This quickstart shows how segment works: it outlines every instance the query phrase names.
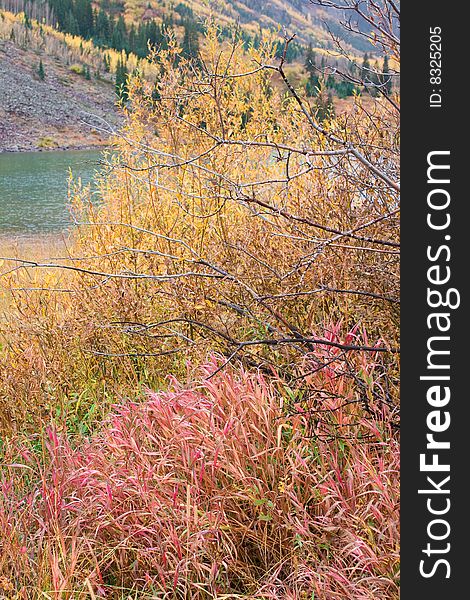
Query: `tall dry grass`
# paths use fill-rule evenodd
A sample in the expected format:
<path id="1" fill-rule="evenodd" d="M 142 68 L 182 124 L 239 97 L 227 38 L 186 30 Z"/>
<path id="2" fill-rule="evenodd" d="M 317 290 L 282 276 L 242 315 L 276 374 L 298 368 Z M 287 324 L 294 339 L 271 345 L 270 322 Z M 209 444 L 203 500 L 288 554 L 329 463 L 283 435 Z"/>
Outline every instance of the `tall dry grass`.
<path id="1" fill-rule="evenodd" d="M 89 587 L 97 597 L 121 598 L 138 590 L 139 598 L 266 598 L 373 599 L 398 598 L 398 442 L 386 421 L 373 424 L 340 398 L 355 398 L 354 389 L 338 370 L 333 377 L 318 371 L 313 381 L 320 390 L 314 406 L 322 405 L 321 415 L 300 398 L 288 398 L 282 380 L 267 381 L 262 375 L 230 370 L 216 373 L 221 361 L 214 359 L 203 368 L 199 377 L 182 383 L 172 378 L 168 392 L 149 393 L 144 401 L 120 403 L 95 435 L 74 449 L 65 433 L 48 428 L 40 453 L 13 441 L 4 449 L 3 498 L 0 502 L 0 524 L 3 535 L 0 569 L 4 584 L 18 591 L 21 598 L 39 598 L 39 591 L 51 598 L 88 597 Z M 366 367 L 373 372 L 373 360 Z"/>

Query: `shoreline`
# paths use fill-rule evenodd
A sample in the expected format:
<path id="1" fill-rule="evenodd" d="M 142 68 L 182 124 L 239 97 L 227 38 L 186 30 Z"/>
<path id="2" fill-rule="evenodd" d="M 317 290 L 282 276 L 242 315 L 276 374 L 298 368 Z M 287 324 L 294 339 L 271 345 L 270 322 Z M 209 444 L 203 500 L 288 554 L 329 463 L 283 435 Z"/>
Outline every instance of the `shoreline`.
<path id="1" fill-rule="evenodd" d="M 23 234 L 12 232 L 0 232 L 0 256 L 14 259 L 18 258 L 28 260 L 49 260 L 66 250 L 70 239 L 70 231 L 60 231 L 56 232 L 47 232 L 27 233 Z"/>
<path id="2" fill-rule="evenodd" d="M 111 144 L 107 141 L 105 141 L 98 143 L 94 143 L 79 145 L 72 144 L 72 145 L 59 145 L 50 147 L 28 146 L 29 147 L 17 145 L 12 148 L 5 147 L 0 147 L 0 155 L 5 154 L 33 153 L 61 151 L 89 151 L 109 148 Z"/>

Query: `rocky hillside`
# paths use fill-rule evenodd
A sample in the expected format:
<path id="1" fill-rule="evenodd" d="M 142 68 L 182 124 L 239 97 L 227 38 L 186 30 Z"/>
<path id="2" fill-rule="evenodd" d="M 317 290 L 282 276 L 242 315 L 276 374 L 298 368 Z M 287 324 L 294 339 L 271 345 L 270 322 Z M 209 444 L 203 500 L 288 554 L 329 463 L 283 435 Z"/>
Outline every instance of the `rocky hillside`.
<path id="1" fill-rule="evenodd" d="M 60 148 L 84 148 L 106 143 L 106 138 L 97 126 L 101 119 L 115 123 L 119 120 L 114 83 L 118 64 L 123 60 L 129 73 L 138 66 L 141 71 L 154 68 L 146 59 L 149 41 L 157 47 L 171 29 L 181 45 L 184 56 L 197 53 L 206 18 L 215 18 L 221 27 L 221 35 L 232 36 L 234 23 L 240 24 L 246 45 L 259 43 L 261 29 L 297 33 L 297 41 L 288 49 L 294 51 L 288 61 L 294 61 L 301 72 L 306 45 L 310 44 L 324 53 L 331 43 L 330 31 L 338 27 L 338 16 L 314 5 L 308 0 L 212 0 L 182 0 L 178 2 L 164 0 L 15 0 L 0 0 L 0 152 Z M 344 43 L 357 50 L 356 40 L 347 38 Z"/>
<path id="2" fill-rule="evenodd" d="M 39 55 L 31 50 L 21 48 L 12 41 L 0 41 L 0 151 L 21 151 L 60 148 L 82 148 L 96 146 L 106 143 L 106 136 L 95 128 L 99 122 L 98 117 L 114 123 L 120 118 L 116 107 L 113 81 L 109 78 L 90 76 L 89 81 L 78 65 L 68 65 L 59 59 L 43 53 Z M 45 77 L 41 79 L 39 67 L 41 60 Z"/>

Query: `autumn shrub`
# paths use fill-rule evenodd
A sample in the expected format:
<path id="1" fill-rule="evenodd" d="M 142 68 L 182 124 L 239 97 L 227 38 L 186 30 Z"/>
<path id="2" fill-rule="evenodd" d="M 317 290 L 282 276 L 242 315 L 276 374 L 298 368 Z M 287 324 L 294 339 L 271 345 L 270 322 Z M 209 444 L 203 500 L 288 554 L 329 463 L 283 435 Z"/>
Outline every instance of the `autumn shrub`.
<path id="1" fill-rule="evenodd" d="M 358 103 L 355 114 L 322 123 L 325 134 L 315 131 L 292 97 L 288 98 L 270 69 L 257 69 L 250 75 L 238 76 L 272 60 L 270 45 L 248 57 L 240 48 L 223 48 L 211 33 L 207 39 L 206 72 L 195 72 L 169 52 L 156 57 L 163 72 L 156 89 L 137 78 L 129 85 L 132 102 L 126 127 L 116 136 L 117 154 L 111 159 L 102 194 L 105 200 L 100 210 L 91 209 L 87 193 L 75 194 L 76 219 L 81 223 L 77 241 L 82 256 L 106 256 L 101 262 L 83 260 L 82 266 L 93 272 L 99 263 L 103 272 L 117 275 L 102 292 L 114 289 L 127 300 L 116 306 L 100 300 L 98 293 L 88 295 L 94 314 L 101 315 L 102 322 L 120 321 L 127 332 L 136 334 L 128 326 L 131 321 L 142 339 L 149 333 L 169 334 L 168 319 L 177 333 L 159 348 L 172 348 L 181 343 L 183 335 L 197 342 L 209 337 L 211 346 L 233 350 L 247 340 L 281 337 L 304 338 L 325 318 L 343 316 L 351 326 L 359 321 L 393 345 L 397 340 L 398 308 L 398 208 L 396 192 L 327 138 L 336 135 L 370 148 L 370 159 L 382 165 L 386 176 L 394 177 L 396 121 L 379 102 L 375 109 L 376 128 L 371 128 Z"/>
<path id="2" fill-rule="evenodd" d="M 279 369 L 286 378 L 304 377 L 305 356 L 323 340 L 314 334 L 324 330 L 324 322 L 343 321 L 343 334 L 358 324 L 383 343 L 380 350 L 387 358 L 391 401 L 397 404 L 396 386 L 399 307 L 398 272 L 398 117 L 386 101 L 378 99 L 365 111 L 359 96 L 349 113 L 321 122 L 275 61 L 273 42 L 266 38 L 260 48 L 245 51 L 240 41 L 220 43 L 215 27 L 209 26 L 203 49 L 204 61 L 199 66 L 181 57 L 176 41 L 170 39 L 169 48 L 151 57 L 159 76 L 156 84 L 136 75 L 130 78 L 126 125 L 114 135 L 114 149 L 107 157 L 98 186 L 98 204 L 90 189 L 72 185 L 70 199 L 76 224 L 67 254 L 47 266 L 68 273 L 62 284 L 39 282 L 45 265 L 21 262 L 17 265 L 38 283 L 16 282 L 16 302 L 21 321 L 10 327 L 3 365 L 3 422 L 25 419 L 26 406 L 47 414 L 50 406 L 81 406 L 79 421 L 104 390 L 108 396 L 130 393 L 143 385 L 158 387 L 166 373 L 182 374 L 187 359 L 198 365 L 213 351 L 252 368 Z M 27 367 L 38 373 L 32 382 Z"/>
<path id="3" fill-rule="evenodd" d="M 143 401 L 118 403 L 101 429 L 75 447 L 65 432 L 50 428 L 35 448 L 12 439 L 3 450 L 0 509 L 0 580 L 21 598 L 61 598 L 98 597 L 122 598 L 137 589 L 140 598 L 248 598 L 398 599 L 398 449 L 396 433 L 390 428 L 389 407 L 384 389 L 374 423 L 365 418 L 364 402 L 342 366 L 335 364 L 328 372 L 321 370 L 311 375 L 309 398 L 303 394 L 304 386 L 290 387 L 273 372 L 272 377 L 231 368 L 220 370 L 223 359 L 214 357 L 195 374 L 190 364 L 185 384 L 172 377 L 166 392 L 148 392 Z M 368 389 L 380 385 L 380 362 L 378 353 L 356 363 L 356 372 L 361 372 Z M 318 357 L 309 356 L 312 367 Z M 318 352 L 331 352 L 326 346 Z"/>

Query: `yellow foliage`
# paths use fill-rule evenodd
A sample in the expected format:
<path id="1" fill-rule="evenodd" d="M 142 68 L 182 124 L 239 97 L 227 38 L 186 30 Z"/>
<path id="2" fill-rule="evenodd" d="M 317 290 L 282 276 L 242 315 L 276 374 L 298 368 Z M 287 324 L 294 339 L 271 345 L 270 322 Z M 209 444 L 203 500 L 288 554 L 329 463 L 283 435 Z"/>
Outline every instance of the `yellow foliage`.
<path id="1" fill-rule="evenodd" d="M 23 47 L 36 52 L 43 52 L 50 56 L 66 60 L 70 63 L 86 64 L 98 70 L 103 68 L 103 50 L 95 46 L 91 40 L 86 40 L 81 37 L 61 32 L 51 26 L 40 24 L 33 20 L 30 28 L 25 27 L 23 13 L 15 14 L 2 10 L 0 22 L 0 40 L 9 40 L 13 34 L 16 43 Z M 138 68 L 143 76 L 149 79 L 154 79 L 156 75 L 156 69 L 147 59 L 140 59 L 135 55 L 131 53 L 127 56 L 124 52 L 119 52 L 113 49 L 107 49 L 105 53 L 109 56 L 110 72 L 114 73 L 119 60 L 124 58 L 130 72 Z"/>
<path id="2" fill-rule="evenodd" d="M 91 380 L 94 393 L 104 385 L 108 394 L 123 393 L 141 384 L 156 385 L 166 373 L 182 371 L 187 359 L 197 363 L 213 350 L 260 367 L 271 364 L 294 376 L 302 372 L 306 352 L 316 347 L 305 340 L 329 336 L 331 325 L 339 322 L 346 331 L 358 324 L 368 329 L 372 343 L 381 338 L 383 347 L 398 344 L 398 198 L 391 182 L 397 173 L 398 119 L 378 99 L 365 113 L 358 98 L 354 113 L 319 123 L 311 112 L 281 86 L 281 73 L 273 68 L 273 47 L 269 40 L 258 50 L 243 51 L 242 47 L 220 43 L 212 26 L 205 41 L 203 72 L 181 58 L 174 39 L 168 50 L 152 57 L 152 67 L 160 74 L 156 86 L 145 78 L 131 77 L 129 85 L 130 103 L 123 129 L 115 137 L 113 150 L 107 157 L 107 168 L 98 182 L 101 203 L 92 203 L 89 190 L 73 185 L 70 198 L 78 224 L 67 259 L 60 263 L 81 271 L 68 270 L 65 284 L 71 293 L 17 296 L 18 306 L 37 332 L 31 349 L 17 359 L 22 363 L 34 360 L 43 382 L 32 388 L 10 376 L 16 388 L 38 399 L 37 406 L 82 392 Z M 343 139 L 366 154 L 360 160 L 339 142 Z M 371 162 L 386 179 L 377 176 L 364 161 Z"/>

